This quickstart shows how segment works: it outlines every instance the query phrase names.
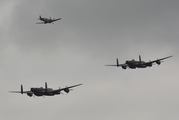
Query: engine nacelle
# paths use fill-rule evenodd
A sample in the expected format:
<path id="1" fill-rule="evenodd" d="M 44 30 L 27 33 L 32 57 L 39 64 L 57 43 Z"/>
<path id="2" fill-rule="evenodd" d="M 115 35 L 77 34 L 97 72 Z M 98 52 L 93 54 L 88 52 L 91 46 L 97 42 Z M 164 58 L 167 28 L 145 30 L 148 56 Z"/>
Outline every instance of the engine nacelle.
<path id="1" fill-rule="evenodd" d="M 32 97 L 33 94 L 32 93 L 28 93 L 26 94 L 30 97 Z"/>
<path id="2" fill-rule="evenodd" d="M 161 61 L 156 61 L 156 62 L 159 66 L 161 63 Z"/>
<path id="3" fill-rule="evenodd" d="M 136 69 L 136 66 L 129 66 L 129 68 L 134 69 Z"/>
<path id="4" fill-rule="evenodd" d="M 64 91 L 67 93 L 69 93 L 70 89 L 69 88 L 65 88 Z"/>
<path id="5" fill-rule="evenodd" d="M 44 96 L 40 93 L 34 93 L 34 95 L 39 96 Z"/>
<path id="6" fill-rule="evenodd" d="M 120 66 L 124 69 L 126 69 L 128 67 L 126 66 Z"/>

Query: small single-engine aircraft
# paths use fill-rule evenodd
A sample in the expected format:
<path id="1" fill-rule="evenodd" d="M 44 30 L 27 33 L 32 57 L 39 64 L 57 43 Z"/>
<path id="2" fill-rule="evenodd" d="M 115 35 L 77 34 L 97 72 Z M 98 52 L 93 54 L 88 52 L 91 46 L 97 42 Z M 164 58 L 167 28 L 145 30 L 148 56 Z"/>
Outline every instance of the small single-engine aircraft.
<path id="1" fill-rule="evenodd" d="M 134 59 L 132 60 L 128 60 L 123 64 L 119 64 L 118 58 L 116 59 L 116 63 L 118 64 L 114 65 L 105 65 L 108 66 L 115 66 L 120 67 L 120 66 L 124 69 L 129 68 L 133 69 L 140 68 L 153 67 L 151 66 L 155 63 L 159 65 L 162 63 L 160 62 L 164 62 L 162 60 L 172 57 L 173 56 L 170 56 L 163 58 L 151 61 L 147 62 L 141 60 L 141 56 L 139 54 L 139 61 L 135 61 Z"/>
<path id="2" fill-rule="evenodd" d="M 53 22 L 60 20 L 61 20 L 61 18 L 55 19 L 56 18 L 52 19 L 51 20 L 51 16 L 48 20 L 48 18 L 42 18 L 40 15 L 38 19 L 39 20 L 43 21 L 44 22 L 35 23 L 38 24 L 43 24 L 52 23 L 53 25 Z"/>
<path id="3" fill-rule="evenodd" d="M 64 92 L 68 93 L 73 89 L 69 89 L 71 88 L 82 85 L 83 84 L 78 84 L 73 86 L 62 88 L 61 88 L 54 90 L 52 88 L 48 88 L 47 85 L 46 81 L 45 84 L 45 88 L 42 87 L 38 88 L 31 88 L 30 91 L 23 91 L 23 87 L 21 84 L 21 91 L 11 91 L 9 92 L 17 93 L 21 93 L 21 94 L 25 93 L 29 96 L 32 97 L 33 95 L 40 96 L 52 96 L 56 95 L 61 94 L 61 91 L 66 91 Z"/>

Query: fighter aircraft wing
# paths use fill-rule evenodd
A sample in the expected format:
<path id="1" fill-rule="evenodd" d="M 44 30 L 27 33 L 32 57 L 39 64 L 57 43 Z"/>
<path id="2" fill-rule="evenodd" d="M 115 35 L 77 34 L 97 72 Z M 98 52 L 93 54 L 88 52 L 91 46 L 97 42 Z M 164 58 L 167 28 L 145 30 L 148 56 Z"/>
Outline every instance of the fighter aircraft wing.
<path id="1" fill-rule="evenodd" d="M 162 63 L 161 62 L 161 60 L 163 60 L 174 56 L 169 56 L 167 57 L 166 57 L 159 59 L 147 62 L 143 63 L 146 64 L 152 64 L 156 62 L 158 64 Z"/>
<path id="2" fill-rule="evenodd" d="M 60 18 L 56 19 L 53 19 L 52 22 L 54 22 L 62 19 Z"/>

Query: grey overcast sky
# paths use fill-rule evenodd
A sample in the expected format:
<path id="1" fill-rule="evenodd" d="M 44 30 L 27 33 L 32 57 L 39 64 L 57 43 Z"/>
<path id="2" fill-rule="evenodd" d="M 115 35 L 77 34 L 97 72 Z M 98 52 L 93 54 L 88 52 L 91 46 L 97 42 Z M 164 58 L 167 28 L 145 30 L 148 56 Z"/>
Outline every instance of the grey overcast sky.
<path id="1" fill-rule="evenodd" d="M 179 82 L 178 78 L 179 74 L 179 58 L 178 54 L 179 50 L 179 0 L 50 0 L 27 1 L 21 0 L 0 0 L 0 82 L 0 93 L 1 97 L 0 102 L 0 119 L 5 120 L 55 120 L 59 119 L 64 120 L 179 120 Z M 31 98 L 26 95 L 14 94 L 7 92 L 13 90 L 20 90 L 20 85 L 23 84 L 24 90 L 28 90 L 32 87 L 43 87 L 46 81 L 49 87 L 56 89 L 80 83 L 84 84 L 76 88 L 67 95 L 63 95 L 48 97 L 41 97 Z M 122 68 L 110 67 L 103 66 L 107 64 L 114 64 L 117 57 L 122 64 L 126 60 L 137 59 L 140 54 L 144 61 L 153 60 L 171 55 L 175 56 L 167 59 L 160 66 L 156 65 L 150 68 L 132 70 L 132 69 L 123 70 Z M 43 17 L 60 18 L 63 19 L 54 23 L 55 24 L 37 25 L 39 14 Z"/>

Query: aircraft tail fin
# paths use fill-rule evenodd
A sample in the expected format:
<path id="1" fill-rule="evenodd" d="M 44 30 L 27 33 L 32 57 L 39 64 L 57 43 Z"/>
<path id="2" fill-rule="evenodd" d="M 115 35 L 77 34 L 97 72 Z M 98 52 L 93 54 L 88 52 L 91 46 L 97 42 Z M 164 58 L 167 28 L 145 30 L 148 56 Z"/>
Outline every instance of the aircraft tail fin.
<path id="1" fill-rule="evenodd" d="M 117 57 L 116 59 L 117 67 L 119 67 L 119 62 Z"/>
<path id="2" fill-rule="evenodd" d="M 115 66 L 120 67 L 121 65 L 119 63 L 118 58 L 116 58 L 116 64 L 112 65 L 104 65 L 107 66 Z"/>
<path id="3" fill-rule="evenodd" d="M 47 92 L 47 82 L 45 82 L 45 89 Z"/>
<path id="4" fill-rule="evenodd" d="M 141 56 L 139 54 L 139 60 L 141 63 Z"/>
<path id="5" fill-rule="evenodd" d="M 21 94 L 23 94 L 23 86 L 21 84 Z"/>
<path id="6" fill-rule="evenodd" d="M 41 20 L 42 18 L 40 14 L 38 20 Z"/>

